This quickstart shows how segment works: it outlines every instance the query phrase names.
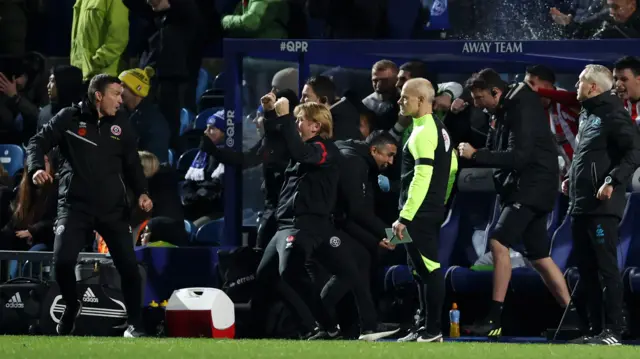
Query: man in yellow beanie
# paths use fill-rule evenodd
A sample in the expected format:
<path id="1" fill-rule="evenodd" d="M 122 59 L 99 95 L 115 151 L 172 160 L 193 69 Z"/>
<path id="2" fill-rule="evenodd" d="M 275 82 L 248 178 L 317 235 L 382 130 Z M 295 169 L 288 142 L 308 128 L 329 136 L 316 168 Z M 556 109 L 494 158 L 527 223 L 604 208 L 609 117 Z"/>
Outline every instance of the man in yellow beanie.
<path id="1" fill-rule="evenodd" d="M 155 73 L 154 69 L 150 67 L 143 69 L 136 68 L 124 71 L 119 76 L 124 88 L 124 91 L 122 96 L 125 107 L 130 113 L 130 120 L 135 129 L 138 139 L 138 150 L 151 152 L 162 162 L 168 162 L 168 155 L 170 136 L 170 132 L 168 124 L 158 107 L 154 104 L 152 100 L 147 98 L 150 89 L 151 79 Z"/>

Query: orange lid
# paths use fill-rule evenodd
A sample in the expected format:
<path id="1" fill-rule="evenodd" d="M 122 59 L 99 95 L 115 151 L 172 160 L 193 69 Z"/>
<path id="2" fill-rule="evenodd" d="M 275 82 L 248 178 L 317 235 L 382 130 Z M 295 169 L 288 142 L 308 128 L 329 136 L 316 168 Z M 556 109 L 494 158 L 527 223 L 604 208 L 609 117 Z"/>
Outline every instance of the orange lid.
<path id="1" fill-rule="evenodd" d="M 453 303 L 452 308 L 453 309 L 458 309 L 457 303 Z"/>

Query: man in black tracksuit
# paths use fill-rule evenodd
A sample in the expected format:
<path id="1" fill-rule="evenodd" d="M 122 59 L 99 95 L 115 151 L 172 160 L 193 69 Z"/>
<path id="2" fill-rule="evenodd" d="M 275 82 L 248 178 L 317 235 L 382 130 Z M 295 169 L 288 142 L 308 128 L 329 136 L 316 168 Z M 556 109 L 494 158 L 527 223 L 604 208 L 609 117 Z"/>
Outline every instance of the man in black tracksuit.
<path id="1" fill-rule="evenodd" d="M 121 96 L 123 89 L 118 78 L 106 75 L 98 75 L 91 80 L 89 87 L 89 103 L 63 109 L 30 140 L 27 150 L 28 160 L 28 171 L 37 186 L 53 180 L 45 171 L 44 155 L 57 145 L 64 162 L 57 174 L 59 178 L 58 207 L 54 248 L 55 277 L 66 306 L 57 328 L 58 334 L 67 335 L 73 333 L 75 320 L 81 313 L 82 303 L 77 299 L 75 269 L 78 254 L 86 245 L 85 241 L 95 229 L 104 239 L 122 279 L 122 290 L 128 314 L 128 327 L 125 333 L 126 337 L 140 336 L 142 287 L 127 218 L 129 207 L 125 183 L 129 185 L 138 199 L 138 205 L 148 213 L 152 208 L 152 203 L 147 194 L 147 185 L 136 149 L 136 137 L 126 116 L 121 116 L 117 111 L 122 102 Z"/>
<path id="2" fill-rule="evenodd" d="M 638 130 L 620 99 L 610 91 L 613 83 L 613 76 L 607 68 L 599 65 L 588 65 L 579 77 L 578 100 L 582 102 L 576 149 L 568 176 L 562 187 L 564 193 L 570 196 L 569 212 L 573 217 L 572 229 L 573 239 L 573 250 L 578 260 L 581 287 L 588 303 L 588 310 L 591 328 L 600 333 L 594 337 L 587 336 L 578 338 L 577 342 L 610 345 L 619 345 L 622 323 L 623 288 L 617 260 L 618 228 L 625 206 L 625 190 L 629 180 L 640 163 L 640 140 Z M 602 324 L 602 292 L 604 288 L 605 320 Z"/>
<path id="3" fill-rule="evenodd" d="M 360 340 L 373 341 L 394 334 L 399 329 L 389 328 L 377 324 L 375 308 L 371 294 L 370 283 L 371 262 L 376 260 L 379 247 L 389 250 L 395 249 L 386 238 L 385 228 L 389 227 L 375 213 L 373 191 L 378 184 L 377 180 L 379 172 L 391 164 L 397 151 L 396 142 L 392 135 L 385 131 L 380 130 L 371 134 L 366 141 L 349 140 L 336 142 L 336 146 L 340 149 L 342 156 L 340 163 L 340 172 L 347 175 L 340 175 L 338 200 L 334 216 L 334 222 L 344 248 L 330 252 L 318 261 L 328 264 L 332 262 L 341 267 L 354 266 L 350 273 L 357 273 L 355 280 L 350 283 L 344 275 L 334 275 L 325 285 L 321 295 L 323 303 L 332 320 L 335 319 L 334 310 L 338 303 L 349 290 L 353 290 L 360 319 Z M 342 274 L 338 267 L 330 272 Z M 322 256 L 324 251 L 317 253 Z M 340 260 L 346 256 L 346 260 Z"/>
<path id="4" fill-rule="evenodd" d="M 501 315 L 504 300 L 511 276 L 510 248 L 523 242 L 525 256 L 529 259 L 561 306 L 566 307 L 570 302 L 570 295 L 562 273 L 550 257 L 550 244 L 546 226 L 548 215 L 553 209 L 557 198 L 560 177 L 557 150 L 540 97 L 526 83 L 507 85 L 493 69 L 484 69 L 469 79 L 467 85 L 471 90 L 475 106 L 486 109 L 493 115 L 486 148 L 477 150 L 467 143 L 461 143 L 458 148 L 461 157 L 471 160 L 471 165 L 495 168 L 494 180 L 502 205 L 501 214 L 494 230 L 490 235 L 490 246 L 494 261 L 493 302 L 488 316 L 476 325 L 473 331 L 482 336 L 498 337 L 502 334 Z"/>
<path id="5" fill-rule="evenodd" d="M 276 214 L 279 229 L 266 248 L 256 274 L 256 287 L 251 304 L 254 316 L 264 316 L 264 296 L 274 287 L 281 297 L 300 318 L 303 332 L 303 338 L 314 339 L 325 337 L 326 333 L 316 321 L 325 322 L 326 316 L 320 302 L 320 296 L 306 271 L 305 265 L 312 255 L 323 243 L 327 243 L 333 235 L 333 226 L 331 216 L 336 200 L 339 174 L 337 163 L 340 153 L 331 140 L 332 129 L 331 116 L 326 106 L 315 103 L 302 104 L 296 109 L 295 116 L 303 120 L 295 121 L 288 108 L 289 104 L 287 98 L 281 98 L 276 103 L 274 94 L 269 94 L 262 98 L 265 114 L 265 133 L 267 137 L 274 133 L 281 133 L 287 146 L 288 151 L 292 159 L 287 167 Z"/>

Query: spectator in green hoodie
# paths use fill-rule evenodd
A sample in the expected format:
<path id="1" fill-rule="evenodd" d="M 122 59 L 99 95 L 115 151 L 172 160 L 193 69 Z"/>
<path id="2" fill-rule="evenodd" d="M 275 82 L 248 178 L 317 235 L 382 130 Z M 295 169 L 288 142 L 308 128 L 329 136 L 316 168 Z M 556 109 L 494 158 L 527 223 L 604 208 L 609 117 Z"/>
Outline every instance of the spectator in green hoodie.
<path id="1" fill-rule="evenodd" d="M 222 17 L 222 26 L 228 37 L 257 38 L 276 38 L 283 39 L 288 37 L 287 25 L 289 20 L 289 8 L 286 0 L 241 0 L 233 14 Z"/>

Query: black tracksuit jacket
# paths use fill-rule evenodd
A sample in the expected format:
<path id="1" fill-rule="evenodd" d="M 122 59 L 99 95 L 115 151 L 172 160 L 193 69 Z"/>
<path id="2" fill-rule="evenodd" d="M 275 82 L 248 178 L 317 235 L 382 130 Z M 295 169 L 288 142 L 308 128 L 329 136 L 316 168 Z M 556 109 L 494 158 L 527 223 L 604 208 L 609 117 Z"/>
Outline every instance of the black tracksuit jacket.
<path id="1" fill-rule="evenodd" d="M 577 146 L 568 175 L 569 181 L 570 215 L 611 215 L 621 218 L 623 214 L 626 201 L 625 196 L 626 188 L 629 180 L 640 163 L 640 136 L 639 131 L 622 102 L 616 95 L 606 92 L 581 103 L 583 108 L 580 114 Z M 596 197 L 598 190 L 604 183 L 607 176 L 613 177 L 614 191 L 610 200 L 599 201 Z"/>
<path id="2" fill-rule="evenodd" d="M 278 117 L 274 111 L 270 111 L 265 114 L 265 129 L 267 138 L 276 131 L 282 134 L 291 159 L 285 171 L 284 180 L 276 213 L 279 226 L 293 226 L 297 229 L 301 226 L 313 225 L 315 220 L 306 218 L 314 218 L 322 220 L 330 220 L 336 201 L 339 175 L 338 164 L 340 153 L 333 141 L 317 136 L 303 142 L 299 136 L 293 116 L 289 115 Z"/>
<path id="3" fill-rule="evenodd" d="M 549 126 L 548 119 L 539 95 L 523 82 L 510 86 L 501 99 L 496 112 L 492 117 L 495 122 L 487 138 L 487 148 L 479 149 L 474 155 L 473 160 L 477 166 L 494 168 L 494 182 L 503 204 L 521 203 L 539 211 L 552 211 L 558 194 L 560 177 L 557 146 Z"/>
<path id="4" fill-rule="evenodd" d="M 201 141 L 200 148 L 208 154 L 213 156 L 222 163 L 232 165 L 240 166 L 244 169 L 251 168 L 262 164 L 263 176 L 264 181 L 262 185 L 265 196 L 265 209 L 276 209 L 279 201 L 280 192 L 284 181 L 284 174 L 290 159 L 285 141 L 281 134 L 276 132 L 262 138 L 251 148 L 245 152 L 240 152 L 234 151 L 224 148 L 219 148 L 205 136 Z"/>
<path id="5" fill-rule="evenodd" d="M 379 169 L 369 151 L 369 145 L 361 141 L 354 140 L 336 141 L 336 145 L 340 150 L 342 156 L 340 164 L 340 173 L 338 199 L 335 215 L 336 225 L 352 236 L 370 250 L 376 249 L 379 242 L 386 237 L 385 228 L 391 227 L 375 214 L 375 203 L 374 190 L 378 185 L 378 179 Z"/>
<path id="6" fill-rule="evenodd" d="M 126 213 L 129 206 L 125 184 L 129 185 L 137 199 L 140 195 L 148 193 L 147 184 L 136 148 L 136 135 L 126 115 L 120 113 L 112 117 L 104 117 L 98 121 L 97 111 L 85 102 L 77 106 L 64 108 L 30 140 L 27 149 L 29 175 L 32 176 L 37 171 L 45 168 L 44 155 L 58 145 L 62 162 L 57 174 L 59 178 L 58 201 L 58 218 L 63 217 L 70 211 L 77 211 L 92 215 L 107 215 L 119 213 Z"/>

